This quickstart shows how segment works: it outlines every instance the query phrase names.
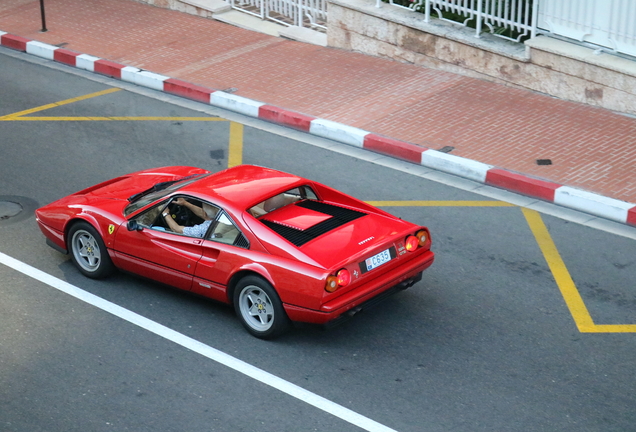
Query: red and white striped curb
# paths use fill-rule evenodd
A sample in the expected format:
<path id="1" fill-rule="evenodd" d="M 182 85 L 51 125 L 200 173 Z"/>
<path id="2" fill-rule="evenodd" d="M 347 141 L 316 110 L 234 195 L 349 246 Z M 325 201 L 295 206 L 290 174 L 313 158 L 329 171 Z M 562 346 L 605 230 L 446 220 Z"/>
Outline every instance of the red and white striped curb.
<path id="1" fill-rule="evenodd" d="M 508 171 L 500 168 L 397 140 L 377 135 L 364 130 L 327 120 L 301 114 L 235 95 L 199 86 L 158 74 L 24 38 L 0 30 L 0 45 L 37 56 L 153 89 L 172 94 L 296 129 L 335 141 L 362 148 L 485 184 L 508 190 L 621 223 L 636 225 L 636 205 L 574 188 Z"/>

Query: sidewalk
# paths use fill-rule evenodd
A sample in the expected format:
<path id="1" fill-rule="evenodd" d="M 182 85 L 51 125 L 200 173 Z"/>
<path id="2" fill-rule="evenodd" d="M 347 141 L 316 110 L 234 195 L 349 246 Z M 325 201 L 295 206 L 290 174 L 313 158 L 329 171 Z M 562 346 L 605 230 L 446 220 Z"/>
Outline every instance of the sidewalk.
<path id="1" fill-rule="evenodd" d="M 237 89 L 233 94 L 288 110 L 339 123 L 432 149 L 453 148 L 449 154 L 627 202 L 636 204 L 636 119 L 608 111 L 458 75 L 364 55 L 292 41 L 242 29 L 219 22 L 127 0 L 90 1 L 84 0 L 59 0 L 46 2 L 47 33 L 41 33 L 39 0 L 3 0 L 0 4 L 0 31 L 142 69 L 216 90 Z M 552 165 L 537 165 L 537 159 L 551 159 Z"/>

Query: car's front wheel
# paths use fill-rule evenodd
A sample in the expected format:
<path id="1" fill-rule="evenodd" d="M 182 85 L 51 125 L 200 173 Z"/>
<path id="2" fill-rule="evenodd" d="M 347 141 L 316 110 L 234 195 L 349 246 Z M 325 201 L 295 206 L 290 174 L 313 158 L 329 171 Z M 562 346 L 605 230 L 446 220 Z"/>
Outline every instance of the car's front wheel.
<path id="1" fill-rule="evenodd" d="M 234 306 L 237 315 L 248 332 L 259 338 L 266 339 L 272 339 L 282 334 L 288 330 L 290 326 L 290 321 L 286 314 L 281 301 L 278 295 L 274 289 L 268 282 L 257 276 L 247 276 L 240 280 L 234 292 Z"/>
<path id="2" fill-rule="evenodd" d="M 68 236 L 70 243 L 71 256 L 74 263 L 83 274 L 91 278 L 98 279 L 106 277 L 114 271 L 114 266 L 106 249 L 106 247 L 101 237 L 95 229 L 89 224 L 85 222 L 78 222 L 72 226 L 69 231 Z"/>

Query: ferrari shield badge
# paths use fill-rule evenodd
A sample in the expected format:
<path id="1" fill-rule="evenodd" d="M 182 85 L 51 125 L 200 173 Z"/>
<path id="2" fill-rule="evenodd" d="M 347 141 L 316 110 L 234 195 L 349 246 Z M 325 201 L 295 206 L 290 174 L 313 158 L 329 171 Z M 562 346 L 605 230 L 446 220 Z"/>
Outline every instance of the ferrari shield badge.
<path id="1" fill-rule="evenodd" d="M 115 230 L 115 226 L 112 224 L 110 224 L 108 228 L 108 230 L 109 234 L 113 234 L 114 230 Z"/>

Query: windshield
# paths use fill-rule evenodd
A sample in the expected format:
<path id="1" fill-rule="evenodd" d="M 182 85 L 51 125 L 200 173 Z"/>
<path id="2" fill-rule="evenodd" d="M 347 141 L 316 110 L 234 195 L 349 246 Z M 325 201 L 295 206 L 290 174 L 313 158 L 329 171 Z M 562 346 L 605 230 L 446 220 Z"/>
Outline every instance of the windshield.
<path id="1" fill-rule="evenodd" d="M 148 190 L 148 193 L 143 192 L 139 194 L 142 197 L 126 206 L 124 213 L 125 217 L 155 201 L 163 198 L 177 190 L 198 180 L 208 174 L 202 175 L 190 176 L 184 179 L 175 182 L 165 187 L 161 187 L 160 190 L 153 191 L 154 187 Z M 166 182 L 155 185 L 163 186 Z"/>

